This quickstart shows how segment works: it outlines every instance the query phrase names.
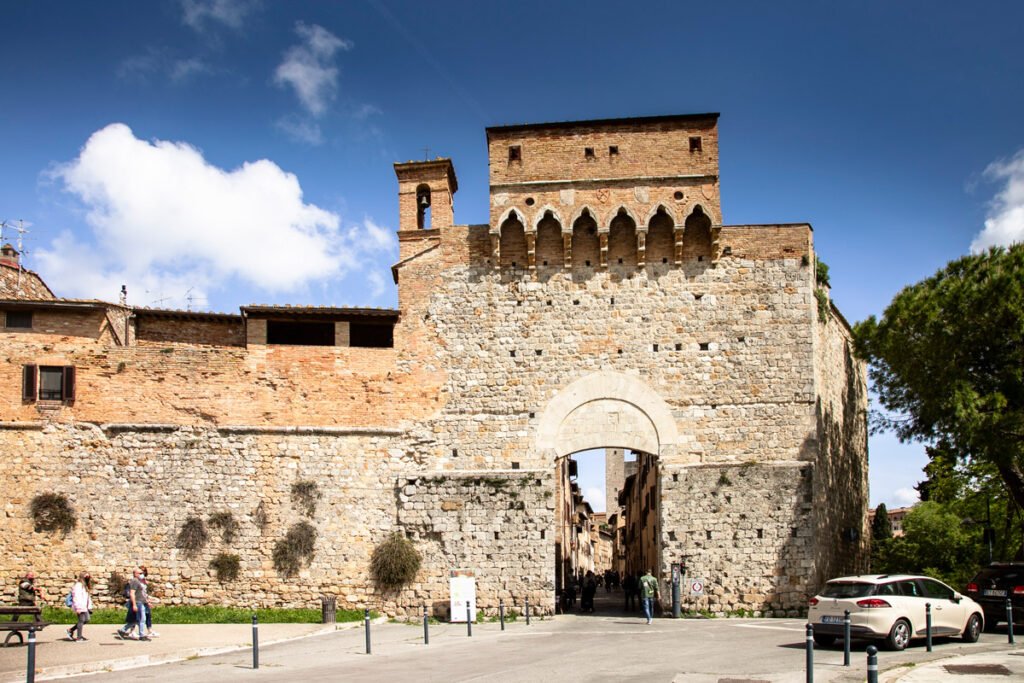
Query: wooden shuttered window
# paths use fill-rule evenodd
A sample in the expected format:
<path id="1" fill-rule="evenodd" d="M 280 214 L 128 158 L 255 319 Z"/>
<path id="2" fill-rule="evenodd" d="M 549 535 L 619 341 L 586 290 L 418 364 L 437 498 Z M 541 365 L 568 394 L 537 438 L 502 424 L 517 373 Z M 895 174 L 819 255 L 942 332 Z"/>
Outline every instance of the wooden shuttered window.
<path id="1" fill-rule="evenodd" d="M 35 401 L 37 394 L 37 381 L 38 371 L 36 365 L 25 365 L 23 368 L 23 390 L 22 399 L 25 401 Z"/>

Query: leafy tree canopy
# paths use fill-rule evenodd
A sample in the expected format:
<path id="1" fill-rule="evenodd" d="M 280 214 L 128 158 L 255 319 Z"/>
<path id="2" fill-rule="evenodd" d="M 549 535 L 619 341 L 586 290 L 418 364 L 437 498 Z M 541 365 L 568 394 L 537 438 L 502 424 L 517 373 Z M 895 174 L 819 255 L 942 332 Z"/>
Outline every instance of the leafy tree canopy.
<path id="1" fill-rule="evenodd" d="M 893 429 L 902 440 L 918 439 L 943 445 L 952 453 L 994 466 L 1017 505 L 1024 508 L 1024 244 L 962 257 L 931 277 L 899 292 L 879 320 L 873 316 L 855 326 L 855 336 L 859 355 L 868 361 L 875 391 L 889 414 L 875 417 L 875 428 Z"/>
<path id="2" fill-rule="evenodd" d="M 873 518 L 871 528 L 872 539 L 877 541 L 892 538 L 892 529 L 888 514 L 888 511 L 884 503 L 880 503 L 877 507 Z"/>

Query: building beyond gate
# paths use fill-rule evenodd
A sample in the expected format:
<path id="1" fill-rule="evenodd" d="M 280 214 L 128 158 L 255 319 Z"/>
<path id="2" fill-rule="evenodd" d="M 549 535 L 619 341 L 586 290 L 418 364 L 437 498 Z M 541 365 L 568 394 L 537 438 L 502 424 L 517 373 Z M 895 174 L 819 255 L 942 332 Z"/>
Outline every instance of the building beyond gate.
<path id="1" fill-rule="evenodd" d="M 454 224 L 455 169 L 449 159 L 398 163 L 400 260 L 393 266 L 398 310 L 251 305 L 234 314 L 149 309 L 99 301 L 55 298 L 9 247 L 0 260 L 3 362 L 0 366 L 0 484 L 7 493 L 0 542 L 0 571 L 9 590 L 17 573 L 31 566 L 51 594 L 59 594 L 74 573 L 86 568 L 104 584 L 140 560 L 150 567 L 165 602 L 309 605 L 321 593 L 337 594 L 343 607 L 370 606 L 395 615 L 428 601 L 446 605 L 449 570 L 474 569 L 481 608 L 527 599 L 544 611 L 553 610 L 559 501 L 555 493 L 556 461 L 586 448 L 619 448 L 643 454 L 633 487 L 654 570 L 665 580 L 674 561 L 708 582 L 697 609 L 796 614 L 822 579 L 866 568 L 867 443 L 865 369 L 852 355 L 850 331 L 818 277 L 810 225 L 723 225 L 719 196 L 717 114 L 704 114 L 488 128 L 491 220 L 483 226 Z M 424 559 L 414 583 L 396 592 L 379 589 L 368 572 L 371 551 L 394 531 L 412 540 Z M 50 530 L 30 509 L 45 494 L 63 494 L 77 521 L 66 533 Z M 239 577 L 215 571 L 237 557 Z"/>

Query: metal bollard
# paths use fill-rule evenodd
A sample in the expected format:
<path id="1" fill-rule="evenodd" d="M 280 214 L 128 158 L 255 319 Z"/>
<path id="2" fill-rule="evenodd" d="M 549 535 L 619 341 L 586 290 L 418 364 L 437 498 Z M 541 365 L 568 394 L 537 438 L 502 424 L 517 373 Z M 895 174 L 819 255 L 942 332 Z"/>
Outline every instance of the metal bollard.
<path id="1" fill-rule="evenodd" d="M 931 602 L 926 603 L 926 652 L 933 652 L 932 639 L 932 617 Z"/>
<path id="2" fill-rule="evenodd" d="M 813 683 L 814 650 L 813 625 L 807 623 L 806 628 L 806 679 L 807 683 Z"/>
<path id="3" fill-rule="evenodd" d="M 34 629 L 29 629 L 28 638 L 27 667 L 26 683 L 34 683 L 35 679 L 36 642 L 36 634 Z"/>
<path id="4" fill-rule="evenodd" d="M 499 619 L 502 632 L 505 630 L 505 622 L 504 607 L 503 598 L 499 602 Z"/>
<path id="5" fill-rule="evenodd" d="M 1015 641 L 1014 636 L 1014 624 L 1012 604 L 1011 600 L 1007 597 L 1006 604 L 1007 623 L 1008 635 L 1008 644 L 1014 644 Z"/>
<path id="6" fill-rule="evenodd" d="M 424 603 L 423 608 L 423 622 L 424 644 L 427 645 L 429 644 L 429 622 L 428 611 L 426 606 Z"/>
<path id="7" fill-rule="evenodd" d="M 530 626 L 530 609 L 528 597 L 525 600 L 525 613 L 526 625 Z"/>
<path id="8" fill-rule="evenodd" d="M 878 668 L 877 649 L 874 645 L 870 645 L 866 648 L 867 658 L 867 683 L 878 683 Z"/>
<path id="9" fill-rule="evenodd" d="M 848 667 L 851 665 L 850 660 L 851 650 L 850 652 L 851 628 L 850 610 L 844 610 L 844 661 L 843 666 Z"/>
<path id="10" fill-rule="evenodd" d="M 470 604 L 467 599 L 466 608 L 467 636 L 472 638 L 472 620 Z"/>
<path id="11" fill-rule="evenodd" d="M 365 644 L 365 651 L 367 655 L 372 654 L 371 639 L 371 632 L 370 611 L 367 607 L 364 611 Z"/>
<path id="12" fill-rule="evenodd" d="M 252 614 L 252 647 L 253 669 L 259 669 L 259 652 L 258 629 L 258 619 L 256 614 Z"/>

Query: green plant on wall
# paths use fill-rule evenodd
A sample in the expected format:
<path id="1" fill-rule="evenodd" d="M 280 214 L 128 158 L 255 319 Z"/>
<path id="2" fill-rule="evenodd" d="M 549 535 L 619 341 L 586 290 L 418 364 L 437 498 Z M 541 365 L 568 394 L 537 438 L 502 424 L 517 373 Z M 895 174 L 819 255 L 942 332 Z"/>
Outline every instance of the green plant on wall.
<path id="1" fill-rule="evenodd" d="M 290 577 L 298 573 L 304 563 L 308 564 L 314 556 L 314 549 L 317 537 L 317 531 L 312 525 L 304 521 L 291 526 L 285 537 L 276 543 L 272 557 L 274 566 L 277 572 L 283 576 Z"/>
<path id="2" fill-rule="evenodd" d="M 294 483 L 291 488 L 291 496 L 293 501 L 300 509 L 305 516 L 311 518 L 314 516 L 318 501 L 323 497 L 316 482 L 305 480 Z"/>
<path id="3" fill-rule="evenodd" d="M 238 578 L 240 571 L 240 559 L 237 554 L 220 553 L 211 561 L 209 566 L 213 569 L 219 582 L 224 583 L 232 581 Z"/>
<path id="4" fill-rule="evenodd" d="M 394 532 L 374 549 L 371 559 L 371 573 L 376 582 L 381 586 L 388 589 L 396 589 L 408 584 L 413 580 L 420 567 L 421 559 L 412 542 L 400 533 Z"/>
<path id="5" fill-rule="evenodd" d="M 184 551 L 187 556 L 194 556 L 200 552 L 206 544 L 208 540 L 208 533 L 205 524 L 201 518 L 193 516 L 188 518 L 183 524 L 176 539 L 176 547 Z"/>
<path id="6" fill-rule="evenodd" d="M 35 496 L 30 503 L 30 510 L 36 532 L 61 532 L 64 536 L 77 526 L 77 518 L 74 510 L 66 495 L 57 493 L 43 493 Z"/>
<path id="7" fill-rule="evenodd" d="M 207 520 L 210 527 L 219 530 L 225 544 L 230 544 L 235 538 L 239 529 L 239 525 L 234 516 L 230 511 L 218 511 L 210 515 Z"/>

